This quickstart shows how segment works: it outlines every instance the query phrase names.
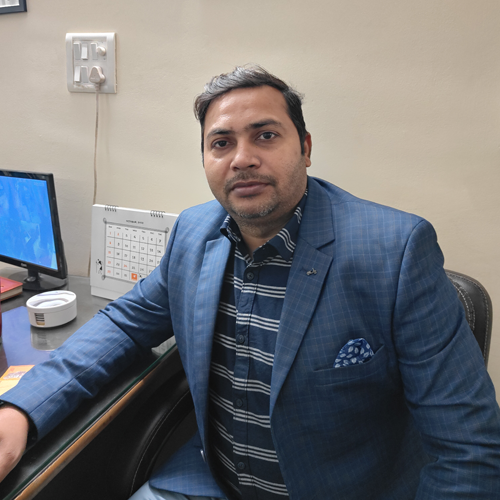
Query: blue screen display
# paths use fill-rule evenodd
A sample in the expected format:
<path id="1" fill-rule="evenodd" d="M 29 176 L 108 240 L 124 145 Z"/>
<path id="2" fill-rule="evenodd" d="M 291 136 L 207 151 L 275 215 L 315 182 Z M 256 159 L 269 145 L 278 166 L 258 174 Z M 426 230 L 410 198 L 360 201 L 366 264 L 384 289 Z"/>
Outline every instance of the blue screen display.
<path id="1" fill-rule="evenodd" d="M 50 211 L 48 190 L 46 182 L 42 180 L 0 176 L 0 254 L 18 260 L 57 270 L 56 252 Z"/>

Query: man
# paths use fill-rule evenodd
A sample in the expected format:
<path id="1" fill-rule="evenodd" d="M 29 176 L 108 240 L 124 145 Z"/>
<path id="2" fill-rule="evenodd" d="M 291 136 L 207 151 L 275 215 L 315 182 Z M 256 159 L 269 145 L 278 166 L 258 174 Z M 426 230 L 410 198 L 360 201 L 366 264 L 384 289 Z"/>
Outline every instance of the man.
<path id="1" fill-rule="evenodd" d="M 199 433 L 170 460 L 133 498 L 137 500 L 210 497 L 244 499 L 414 499 L 500 498 L 500 414 L 492 385 L 454 289 L 442 269 L 443 259 L 431 225 L 419 217 L 361 200 L 324 181 L 307 177 L 312 144 L 303 121 L 300 96 L 283 82 L 259 68 L 240 68 L 211 80 L 194 105 L 202 130 L 202 150 L 207 180 L 217 201 L 187 210 L 179 217 L 161 265 L 128 294 L 111 304 L 55 352 L 53 359 L 29 372 L 3 399 L 15 406 L 0 409 L 0 456 L 19 457 L 26 442 L 29 416 L 39 436 L 44 435 L 80 402 L 131 362 L 140 351 L 158 344 L 174 333 L 193 397 Z M 99 342 L 91 341 L 99 331 Z"/>

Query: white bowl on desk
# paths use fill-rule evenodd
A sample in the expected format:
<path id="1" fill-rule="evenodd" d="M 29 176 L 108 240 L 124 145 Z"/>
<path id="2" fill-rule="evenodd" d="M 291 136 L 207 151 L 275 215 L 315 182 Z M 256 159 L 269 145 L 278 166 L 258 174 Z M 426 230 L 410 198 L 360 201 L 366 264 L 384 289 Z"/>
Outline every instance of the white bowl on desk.
<path id="1" fill-rule="evenodd" d="M 49 328 L 59 326 L 69 322 L 75 318 L 77 314 L 76 299 L 76 294 L 67 290 L 56 290 L 46 292 L 33 296 L 25 303 L 28 311 L 29 319 L 31 325 L 40 328 Z"/>

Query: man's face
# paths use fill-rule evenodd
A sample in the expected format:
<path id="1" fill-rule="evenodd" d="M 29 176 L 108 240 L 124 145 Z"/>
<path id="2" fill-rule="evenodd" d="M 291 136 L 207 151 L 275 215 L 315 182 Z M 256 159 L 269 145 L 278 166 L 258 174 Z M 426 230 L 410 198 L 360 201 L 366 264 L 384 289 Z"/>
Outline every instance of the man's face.
<path id="1" fill-rule="evenodd" d="M 204 143 L 204 166 L 209 185 L 216 198 L 238 224 L 284 225 L 290 217 L 305 191 L 307 182 L 306 168 L 310 165 L 311 140 L 309 134 L 305 142 L 305 155 L 301 154 L 301 146 L 298 133 L 287 112 L 286 102 L 280 91 L 268 86 L 254 88 L 236 89 L 225 94 L 211 103 L 205 118 Z"/>

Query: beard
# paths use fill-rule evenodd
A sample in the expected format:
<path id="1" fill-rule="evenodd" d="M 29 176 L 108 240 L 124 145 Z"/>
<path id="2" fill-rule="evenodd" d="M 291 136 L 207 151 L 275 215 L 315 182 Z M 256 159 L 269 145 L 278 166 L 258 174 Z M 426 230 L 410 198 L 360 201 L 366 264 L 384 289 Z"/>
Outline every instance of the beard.
<path id="1" fill-rule="evenodd" d="M 259 206 L 255 207 L 251 210 L 245 210 L 240 207 L 236 207 L 229 199 L 229 195 L 234 185 L 239 182 L 246 181 L 253 181 L 265 183 L 273 187 L 276 187 L 276 181 L 273 177 L 264 175 L 256 175 L 253 173 L 243 172 L 225 183 L 224 190 L 225 199 L 223 204 L 221 203 L 229 214 L 234 217 L 244 220 L 250 220 L 265 217 L 273 212 L 281 203 L 275 191 L 271 198 L 264 202 Z"/>
<path id="2" fill-rule="evenodd" d="M 226 210 L 235 218 L 246 220 L 251 220 L 260 218 L 265 217 L 273 212 L 277 207 L 279 203 L 271 203 L 272 199 L 268 204 L 264 204 L 256 210 L 250 211 L 244 211 L 234 208 L 230 202 Z"/>

